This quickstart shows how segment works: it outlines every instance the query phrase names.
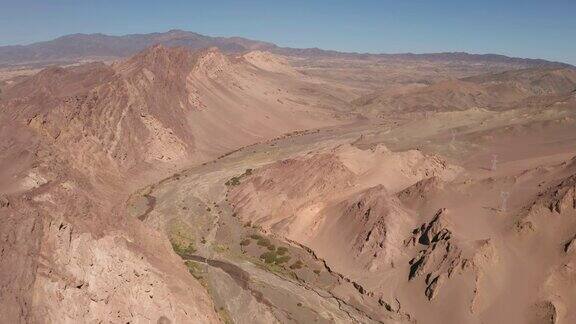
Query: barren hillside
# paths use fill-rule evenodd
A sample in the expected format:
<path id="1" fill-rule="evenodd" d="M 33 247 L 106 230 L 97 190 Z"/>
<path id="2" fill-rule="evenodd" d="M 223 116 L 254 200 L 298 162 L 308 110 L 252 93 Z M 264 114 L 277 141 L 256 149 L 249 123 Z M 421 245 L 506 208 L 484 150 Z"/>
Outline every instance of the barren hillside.
<path id="1" fill-rule="evenodd" d="M 122 207 L 128 193 L 140 186 L 183 166 L 213 159 L 230 150 L 296 130 L 341 123 L 337 111 L 343 101 L 327 92 L 322 99 L 310 97 L 305 89 L 316 89 L 318 82 L 299 75 L 279 60 L 272 66 L 258 54 L 229 57 L 214 49 L 193 52 L 187 49 L 156 46 L 114 65 L 95 63 L 65 68 L 53 67 L 3 86 L 0 104 L 2 185 L 0 189 L 2 202 L 1 211 L 4 222 L 2 229 L 2 312 L 4 320 L 33 322 L 67 320 L 146 321 L 166 317 L 179 323 L 196 319 L 212 323 L 217 319 L 211 301 L 199 284 L 177 260 L 167 240 L 135 219 L 127 218 Z"/>

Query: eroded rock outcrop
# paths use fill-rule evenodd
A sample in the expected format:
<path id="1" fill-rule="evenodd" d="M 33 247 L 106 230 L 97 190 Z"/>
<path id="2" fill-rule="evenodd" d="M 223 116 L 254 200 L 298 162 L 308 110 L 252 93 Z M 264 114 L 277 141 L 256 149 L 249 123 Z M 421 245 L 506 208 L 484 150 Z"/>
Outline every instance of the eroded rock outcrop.
<path id="1" fill-rule="evenodd" d="M 549 214 L 564 215 L 568 215 L 576 212 L 576 174 L 561 178 L 555 182 L 556 184 L 539 193 L 536 197 L 523 208 L 520 219 L 517 221 L 516 228 L 519 233 L 527 233 L 536 231 L 538 224 L 543 223 L 542 215 Z"/>
<path id="2" fill-rule="evenodd" d="M 347 246 L 343 245 L 338 248 L 350 251 L 353 260 L 371 271 L 381 271 L 393 266 L 404 253 L 402 249 L 403 234 L 414 225 L 413 215 L 405 209 L 397 198 L 389 194 L 384 187 L 380 185 L 366 190 L 348 199 L 335 207 L 338 211 L 325 220 L 324 225 L 331 230 L 322 231 L 316 241 L 328 242 L 330 237 L 339 234 L 346 239 L 342 242 L 352 242 Z"/>
<path id="3" fill-rule="evenodd" d="M 575 235 L 567 241 L 564 245 L 564 252 L 570 254 L 576 251 L 576 235 Z"/>
<path id="4" fill-rule="evenodd" d="M 445 283 L 456 274 L 471 274 L 478 282 L 478 277 L 481 270 L 494 257 L 492 247 L 489 241 L 476 242 L 470 246 L 464 244 L 454 235 L 451 224 L 446 214 L 447 210 L 443 208 L 436 212 L 429 222 L 424 223 L 412 231 L 412 236 L 404 241 L 404 246 L 417 248 L 417 254 L 409 262 L 408 281 L 424 280 L 425 286 L 424 294 L 430 300 L 434 299 Z"/>
<path id="5" fill-rule="evenodd" d="M 413 231 L 413 236 L 404 244 L 409 244 L 414 245 L 418 244 L 426 247 L 419 251 L 416 257 L 410 260 L 410 271 L 407 278 L 411 280 L 424 275 L 426 285 L 425 294 L 428 299 L 433 299 L 436 295 L 438 290 L 442 285 L 446 277 L 450 276 L 456 267 L 460 266 L 463 260 L 462 255 L 462 250 L 451 240 L 452 232 L 448 229 L 448 225 L 444 215 L 446 209 L 441 209 L 435 215 L 431 221 L 422 225 Z"/>
<path id="6" fill-rule="evenodd" d="M 40 249 L 40 258 L 33 293 L 33 306 L 37 320 L 51 322 L 66 321 L 155 322 L 164 317 L 174 323 L 196 321 L 206 323 L 218 321 L 212 312 L 212 303 L 200 285 L 194 279 L 176 275 L 153 265 L 146 255 L 137 251 L 121 232 L 111 233 L 100 238 L 95 238 L 89 233 L 76 233 L 73 225 L 61 220 L 47 221 Z M 187 274 L 183 268 L 180 274 Z M 170 262 L 168 257 L 165 262 Z"/>

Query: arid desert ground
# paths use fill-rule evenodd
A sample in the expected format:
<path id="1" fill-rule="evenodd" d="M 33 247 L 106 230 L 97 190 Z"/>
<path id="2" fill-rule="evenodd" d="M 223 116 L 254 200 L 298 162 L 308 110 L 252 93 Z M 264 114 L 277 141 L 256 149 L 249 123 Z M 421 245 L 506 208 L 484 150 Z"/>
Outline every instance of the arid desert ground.
<path id="1" fill-rule="evenodd" d="M 236 38 L 212 38 L 178 30 L 132 39 L 125 35 L 122 51 L 80 52 L 74 45 L 97 36 L 75 35 L 54 41 L 60 51 L 29 48 L 27 54 L 0 51 L 0 323 L 15 323 L 576 323 L 576 68 L 564 63 L 456 53 L 421 55 L 368 55 L 284 48 L 268 43 Z"/>

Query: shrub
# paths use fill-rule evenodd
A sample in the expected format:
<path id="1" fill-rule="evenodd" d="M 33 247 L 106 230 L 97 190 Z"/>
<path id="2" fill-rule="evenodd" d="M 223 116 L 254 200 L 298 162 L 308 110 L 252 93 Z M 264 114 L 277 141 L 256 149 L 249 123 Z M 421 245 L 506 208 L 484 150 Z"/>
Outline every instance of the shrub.
<path id="1" fill-rule="evenodd" d="M 290 260 L 290 256 L 286 255 L 282 255 L 284 256 L 277 257 L 276 262 L 278 264 L 280 264 L 288 262 Z"/>
<path id="2" fill-rule="evenodd" d="M 217 244 L 212 246 L 213 250 L 219 253 L 223 253 L 229 250 L 228 246 L 221 244 Z"/>
<path id="3" fill-rule="evenodd" d="M 246 246 L 250 245 L 251 241 L 250 239 L 245 239 L 241 241 L 240 244 L 242 246 Z"/>
<path id="4" fill-rule="evenodd" d="M 271 243 L 270 242 L 267 238 L 262 238 L 262 237 L 258 240 L 257 244 L 260 246 L 268 247 Z"/>
<path id="5" fill-rule="evenodd" d="M 201 276 L 202 271 L 200 265 L 197 263 L 193 261 L 186 261 L 185 264 L 187 267 L 190 273 L 191 274 L 197 279 L 202 279 L 202 274 Z"/>
<path id="6" fill-rule="evenodd" d="M 303 265 L 302 261 L 299 260 L 295 262 L 291 265 L 290 264 L 290 269 L 294 269 L 293 270 L 297 269 L 301 269 L 303 266 Z"/>
<path id="7" fill-rule="evenodd" d="M 229 314 L 226 308 L 222 307 L 219 307 L 218 311 L 217 309 L 217 313 L 220 319 L 223 324 L 232 324 L 234 323 Z"/>
<path id="8" fill-rule="evenodd" d="M 283 255 L 288 252 L 288 249 L 285 247 L 278 247 L 277 250 L 277 254 L 279 255 Z"/>
<path id="9" fill-rule="evenodd" d="M 172 246 L 174 251 L 181 257 L 185 257 L 192 254 L 196 252 L 196 250 L 193 242 L 190 242 L 187 246 L 183 246 L 175 242 L 172 242 Z"/>
<path id="10" fill-rule="evenodd" d="M 239 177 L 234 177 L 230 179 L 224 184 L 227 186 L 238 186 L 240 184 L 240 180 Z"/>
<path id="11" fill-rule="evenodd" d="M 275 262 L 276 260 L 276 254 L 273 252 L 265 252 L 259 257 L 265 261 L 265 262 L 270 264 Z"/>
<path id="12" fill-rule="evenodd" d="M 264 253 L 259 257 L 262 259 L 268 264 L 273 264 L 280 265 L 289 261 L 290 260 L 290 256 L 286 255 L 282 256 L 280 256 L 275 252 L 277 251 L 269 251 Z"/>
<path id="13" fill-rule="evenodd" d="M 228 186 L 237 186 L 240 184 L 240 180 L 244 177 L 252 175 L 253 171 L 253 170 L 249 168 L 250 169 L 246 169 L 244 173 L 238 176 L 235 176 L 226 181 L 225 185 Z"/>

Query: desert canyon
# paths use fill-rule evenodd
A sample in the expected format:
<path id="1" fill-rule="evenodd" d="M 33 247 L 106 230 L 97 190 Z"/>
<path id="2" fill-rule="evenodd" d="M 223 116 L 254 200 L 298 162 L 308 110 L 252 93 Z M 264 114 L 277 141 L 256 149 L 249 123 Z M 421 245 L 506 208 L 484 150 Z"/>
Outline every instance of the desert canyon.
<path id="1" fill-rule="evenodd" d="M 119 36 L 77 34 L 27 46 L 0 46 L 0 323 L 498 323 L 563 324 L 576 323 L 576 68 L 564 63 L 465 53 L 375 55 L 279 47 L 270 43 L 239 38 L 210 37 L 174 29 L 165 33 Z"/>

